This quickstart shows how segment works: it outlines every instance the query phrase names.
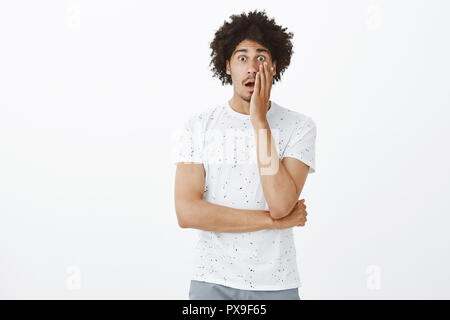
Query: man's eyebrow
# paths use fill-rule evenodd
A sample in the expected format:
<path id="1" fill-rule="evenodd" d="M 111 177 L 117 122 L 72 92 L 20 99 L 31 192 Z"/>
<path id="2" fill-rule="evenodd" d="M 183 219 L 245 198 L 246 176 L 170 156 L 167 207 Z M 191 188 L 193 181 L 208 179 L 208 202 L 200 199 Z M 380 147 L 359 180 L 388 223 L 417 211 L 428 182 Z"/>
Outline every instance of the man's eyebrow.
<path id="1" fill-rule="evenodd" d="M 268 50 L 260 48 L 258 48 L 255 50 L 259 53 L 264 52 L 268 54 L 269 56 L 270 54 L 270 52 Z M 242 52 L 246 53 L 249 51 L 246 49 L 241 49 L 237 50 L 233 53 L 236 54 L 239 52 Z"/>

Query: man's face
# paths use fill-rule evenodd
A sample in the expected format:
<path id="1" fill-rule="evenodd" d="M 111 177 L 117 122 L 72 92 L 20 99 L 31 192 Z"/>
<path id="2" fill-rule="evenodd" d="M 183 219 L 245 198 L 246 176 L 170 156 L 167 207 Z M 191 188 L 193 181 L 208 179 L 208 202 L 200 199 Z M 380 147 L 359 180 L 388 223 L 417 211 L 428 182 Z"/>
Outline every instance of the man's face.
<path id="1" fill-rule="evenodd" d="M 257 73 L 259 70 L 259 65 L 267 61 L 269 70 L 273 65 L 273 75 L 276 75 L 276 62 L 272 60 L 271 54 L 267 48 L 254 41 L 248 40 L 244 40 L 237 45 L 231 56 L 230 60 L 226 61 L 226 73 L 231 76 L 235 94 L 239 96 L 249 103 L 255 86 L 246 86 L 245 84 L 250 80 L 254 81 Z"/>

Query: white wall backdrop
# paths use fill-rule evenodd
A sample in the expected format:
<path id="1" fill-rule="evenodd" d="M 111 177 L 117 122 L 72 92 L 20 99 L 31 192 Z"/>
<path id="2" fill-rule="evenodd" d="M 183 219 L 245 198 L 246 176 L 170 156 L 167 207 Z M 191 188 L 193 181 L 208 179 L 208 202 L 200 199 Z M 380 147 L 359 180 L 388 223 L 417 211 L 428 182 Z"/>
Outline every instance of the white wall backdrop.
<path id="1" fill-rule="evenodd" d="M 232 86 L 223 87 L 209 69 L 210 43 L 216 31 L 230 15 L 264 8 L 269 16 L 293 32 L 294 53 L 290 67 L 273 88 L 271 98 L 281 105 L 311 116 L 317 124 L 316 173 L 308 177 L 303 193 L 309 211 L 307 227 L 295 229 L 302 299 L 450 299 L 450 178 L 450 128 L 450 26 L 448 1 L 244 1 L 205 2 L 199 1 L 1 1 L 0 6 L 0 299 L 50 299 L 187 299 L 193 253 L 197 237 L 196 230 L 178 228 L 173 201 L 175 167 L 171 162 L 171 135 L 189 116 L 231 98 Z"/>

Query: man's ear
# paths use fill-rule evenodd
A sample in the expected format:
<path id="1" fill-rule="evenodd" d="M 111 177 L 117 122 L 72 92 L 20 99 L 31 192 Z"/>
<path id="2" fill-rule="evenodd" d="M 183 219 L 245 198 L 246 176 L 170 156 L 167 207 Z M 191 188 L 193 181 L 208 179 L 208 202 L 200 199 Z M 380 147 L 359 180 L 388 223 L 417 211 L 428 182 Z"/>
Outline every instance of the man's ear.
<path id="1" fill-rule="evenodd" d="M 226 72 L 228 75 L 232 75 L 231 74 L 230 64 L 228 60 L 226 60 Z"/>
<path id="2" fill-rule="evenodd" d="M 272 63 L 272 66 L 274 70 L 273 71 L 273 75 L 277 74 L 276 73 L 276 62 L 275 59 Z"/>

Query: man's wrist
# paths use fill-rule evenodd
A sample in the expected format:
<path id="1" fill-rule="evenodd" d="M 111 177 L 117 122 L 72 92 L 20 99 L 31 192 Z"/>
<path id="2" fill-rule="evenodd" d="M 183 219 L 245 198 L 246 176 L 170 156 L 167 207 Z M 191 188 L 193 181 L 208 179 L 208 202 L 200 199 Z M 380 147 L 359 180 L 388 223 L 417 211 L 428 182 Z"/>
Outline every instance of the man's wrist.
<path id="1" fill-rule="evenodd" d="M 265 119 L 251 119 L 252 127 L 253 125 L 254 130 L 265 129 L 269 126 L 267 119 L 268 118 L 263 118 Z"/>

